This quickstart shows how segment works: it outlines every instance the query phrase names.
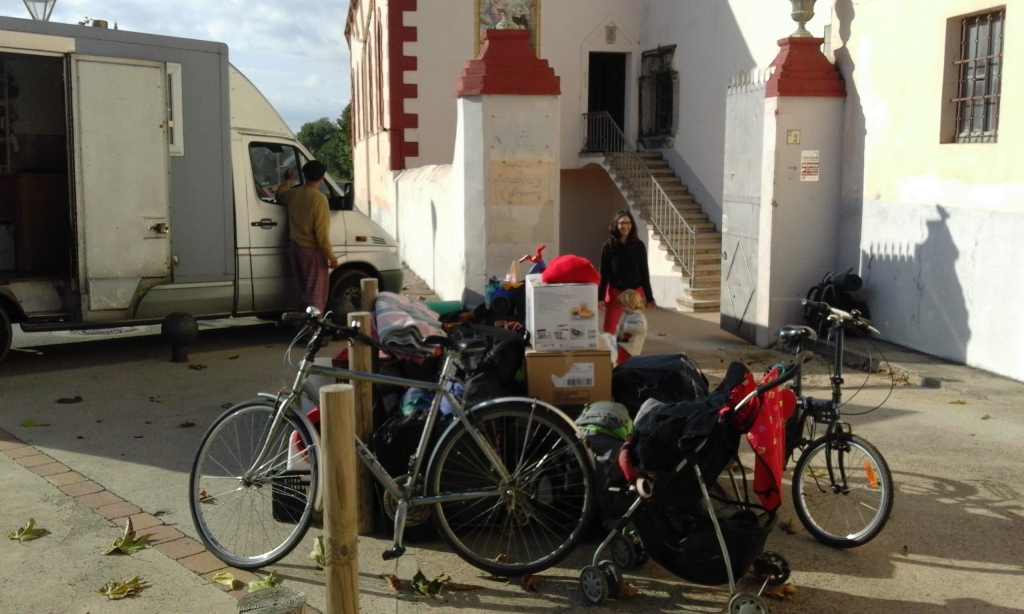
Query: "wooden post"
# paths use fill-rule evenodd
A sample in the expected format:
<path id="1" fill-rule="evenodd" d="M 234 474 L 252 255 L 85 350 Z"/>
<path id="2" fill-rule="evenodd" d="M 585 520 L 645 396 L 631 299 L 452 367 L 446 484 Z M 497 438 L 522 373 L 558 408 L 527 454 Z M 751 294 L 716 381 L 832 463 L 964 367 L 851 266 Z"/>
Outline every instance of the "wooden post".
<path id="1" fill-rule="evenodd" d="M 363 278 L 361 281 L 361 311 L 372 312 L 374 309 L 374 305 L 379 292 L 378 287 L 378 280 L 375 278 Z"/>
<path id="2" fill-rule="evenodd" d="M 238 614 L 302 614 L 306 603 L 306 595 L 298 590 L 286 587 L 274 587 L 253 592 L 241 598 L 237 603 Z"/>
<path id="3" fill-rule="evenodd" d="M 356 467 L 362 463 L 356 457 L 354 441 L 354 387 L 349 384 L 331 384 L 320 388 L 320 395 L 324 498 L 324 533 L 326 600 L 326 614 L 359 614 L 358 585 Z"/>
<path id="4" fill-rule="evenodd" d="M 354 433 L 368 446 L 374 431 L 373 416 L 372 382 L 354 380 L 352 384 L 354 388 Z M 369 470 L 363 463 L 359 462 L 356 472 L 356 493 L 359 509 L 359 520 L 358 531 L 362 536 L 374 532 L 374 498 L 373 477 Z M 349 366 L 352 371 L 373 372 L 373 354 L 374 348 L 355 340 L 349 350 Z M 370 334 L 370 314 L 366 312 L 354 312 L 348 315 L 350 323 L 357 323 L 363 334 Z"/>

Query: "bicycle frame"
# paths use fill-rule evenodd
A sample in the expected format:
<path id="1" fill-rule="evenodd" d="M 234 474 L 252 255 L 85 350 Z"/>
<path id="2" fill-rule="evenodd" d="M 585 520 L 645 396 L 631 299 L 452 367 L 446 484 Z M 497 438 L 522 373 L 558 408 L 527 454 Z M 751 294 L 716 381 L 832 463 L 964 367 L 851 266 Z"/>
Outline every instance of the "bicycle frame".
<path id="1" fill-rule="evenodd" d="M 436 425 L 443 398 L 449 402 L 456 416 L 449 429 L 459 421 L 471 426 L 469 415 L 476 410 L 512 400 L 529 402 L 532 408 L 541 406 L 563 417 L 569 425 L 574 423 L 562 410 L 538 400 L 513 397 L 506 397 L 490 400 L 467 409 L 447 388 L 447 384 L 455 381 L 455 353 L 445 352 L 440 381 L 435 383 L 314 364 L 315 358 L 322 346 L 325 333 L 322 329 L 315 332 L 299 365 L 290 389 L 276 396 L 276 411 L 269 433 L 253 466 L 243 477 L 243 482 L 249 482 L 266 461 L 271 441 L 275 441 L 285 422 L 284 417 L 287 411 L 296 411 L 303 386 L 311 374 L 341 379 L 422 388 L 436 393 L 427 411 L 426 420 L 415 454 L 410 460 L 408 479 L 402 485 L 382 466 L 373 453 L 356 434 L 355 445 L 357 454 L 375 478 L 397 502 L 393 549 L 396 556 L 403 551 L 402 542 L 408 508 L 446 502 L 501 496 L 504 490 L 500 487 L 494 490 L 430 496 L 413 496 L 421 476 L 424 458 Z M 484 436 L 474 428 L 467 428 L 468 433 L 498 473 L 503 484 L 512 478 L 500 457 Z"/>

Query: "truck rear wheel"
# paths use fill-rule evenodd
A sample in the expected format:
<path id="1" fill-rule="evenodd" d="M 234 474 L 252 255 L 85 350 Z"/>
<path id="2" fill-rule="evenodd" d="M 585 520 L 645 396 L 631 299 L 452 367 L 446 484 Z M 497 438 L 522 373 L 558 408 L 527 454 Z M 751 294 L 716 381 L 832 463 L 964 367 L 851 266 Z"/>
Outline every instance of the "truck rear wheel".
<path id="1" fill-rule="evenodd" d="M 7 355 L 11 346 L 12 340 L 12 327 L 10 318 L 3 306 L 0 304 L 0 361 L 2 361 Z"/>

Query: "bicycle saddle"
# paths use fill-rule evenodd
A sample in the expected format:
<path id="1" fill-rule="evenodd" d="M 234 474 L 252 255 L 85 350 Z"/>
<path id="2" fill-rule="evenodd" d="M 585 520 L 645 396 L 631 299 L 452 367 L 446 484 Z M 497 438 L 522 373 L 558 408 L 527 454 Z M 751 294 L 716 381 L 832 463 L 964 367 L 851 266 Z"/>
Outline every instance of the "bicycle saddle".
<path id="1" fill-rule="evenodd" d="M 434 335 L 426 337 L 423 341 L 424 345 L 440 347 L 458 354 L 471 353 L 483 351 L 487 349 L 488 344 L 486 339 L 478 338 L 456 339 Z"/>
<path id="2" fill-rule="evenodd" d="M 800 341 L 807 339 L 812 341 L 817 340 L 817 334 L 811 327 L 803 325 L 785 325 L 780 328 L 778 335 L 779 340 L 793 340 Z"/>

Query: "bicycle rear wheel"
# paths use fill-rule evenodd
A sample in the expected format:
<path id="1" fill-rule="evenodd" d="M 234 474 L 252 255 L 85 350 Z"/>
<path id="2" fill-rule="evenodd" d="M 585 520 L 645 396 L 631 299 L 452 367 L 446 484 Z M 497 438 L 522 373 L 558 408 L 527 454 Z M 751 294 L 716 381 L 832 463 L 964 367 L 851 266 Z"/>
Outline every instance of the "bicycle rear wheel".
<path id="1" fill-rule="evenodd" d="M 856 435 L 842 434 L 833 437 L 830 445 L 828 437 L 821 437 L 810 444 L 801 456 L 793 472 L 792 493 L 797 514 L 805 527 L 816 539 L 834 548 L 850 548 L 867 543 L 882 531 L 890 515 L 894 500 L 894 486 L 890 471 L 883 457 L 873 445 Z M 828 465 L 831 461 L 831 478 Z"/>
<path id="2" fill-rule="evenodd" d="M 441 495 L 490 491 L 494 493 L 435 505 L 435 516 L 439 532 L 458 555 L 471 564 L 489 573 L 500 576 L 519 576 L 536 573 L 552 566 L 568 555 L 584 536 L 594 511 L 594 477 L 589 455 L 571 424 L 555 412 L 528 401 L 512 401 L 478 409 L 469 414 L 471 423 L 496 452 L 510 476 L 508 480 L 502 479 L 473 439 L 464 422 L 460 421 L 447 430 L 435 448 L 428 471 L 428 494 Z"/>
<path id="3" fill-rule="evenodd" d="M 247 481 L 243 477 L 252 467 L 269 432 L 276 409 L 264 401 L 254 400 L 234 406 L 216 420 L 204 437 L 194 462 L 190 478 L 190 508 L 196 529 L 209 550 L 222 561 L 240 569 L 255 569 L 275 563 L 289 553 L 303 537 L 311 523 L 319 469 L 319 454 L 315 441 L 303 422 L 289 410 L 285 422 L 272 442 L 266 459 Z"/>

